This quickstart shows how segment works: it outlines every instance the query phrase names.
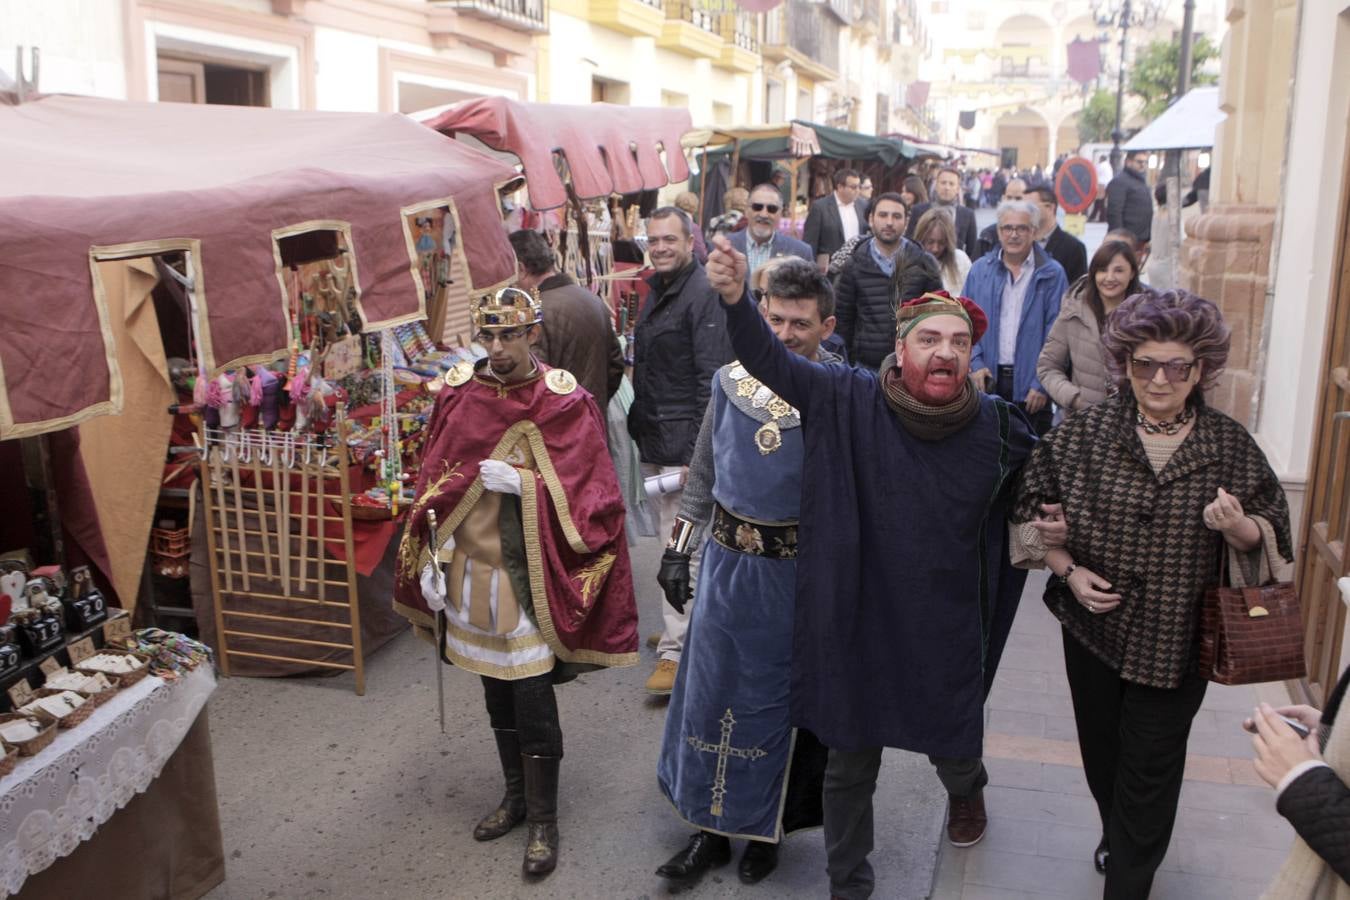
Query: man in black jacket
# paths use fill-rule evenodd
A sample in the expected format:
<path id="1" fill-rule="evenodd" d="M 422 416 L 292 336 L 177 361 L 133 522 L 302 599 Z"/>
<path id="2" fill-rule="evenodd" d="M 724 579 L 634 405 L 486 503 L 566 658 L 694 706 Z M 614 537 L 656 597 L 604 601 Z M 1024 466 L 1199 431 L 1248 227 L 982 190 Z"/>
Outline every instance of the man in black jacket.
<path id="1" fill-rule="evenodd" d="M 897 193 L 884 193 L 874 198 L 868 219 L 872 234 L 859 242 L 836 280 L 836 330 L 844 342 L 850 362 L 876 371 L 895 347 L 895 311 L 897 304 L 928 292 L 942 290 L 941 274 L 936 260 L 914 242 L 904 237 L 907 215 L 903 200 Z"/>
<path id="2" fill-rule="evenodd" d="M 866 232 L 868 201 L 859 198 L 860 178 L 856 171 L 847 168 L 836 171 L 832 176 L 833 192 L 814 201 L 811 205 L 803 227 L 803 239 L 811 248 L 821 272 L 826 272 L 830 256 L 848 240 Z"/>
<path id="3" fill-rule="evenodd" d="M 662 482 L 672 481 L 674 489 L 657 495 L 661 540 L 671 533 L 680 504 L 684 480 L 716 371 L 733 357 L 718 296 L 709 286 L 703 267 L 692 257 L 692 224 L 685 212 L 669 206 L 654 210 L 647 226 L 648 252 L 655 275 L 648 281 L 651 291 L 641 310 L 634 332 L 634 401 L 629 413 L 628 430 L 637 444 L 644 477 L 663 476 Z M 664 630 L 658 646 L 658 664 L 646 687 L 650 693 L 668 695 L 673 687 L 692 603 L 682 613 L 667 605 L 663 606 Z"/>
<path id="4" fill-rule="evenodd" d="M 958 245 L 973 260 L 978 258 L 978 237 L 974 211 L 961 204 L 961 176 L 955 168 L 943 168 L 938 171 L 934 183 L 934 201 L 930 203 L 918 203 L 910 212 L 909 229 L 904 235 L 912 240 L 914 225 L 931 206 L 943 209 L 953 215 Z"/>
<path id="5" fill-rule="evenodd" d="M 1134 152 L 1127 155 L 1120 171 L 1115 174 L 1108 186 L 1106 196 L 1108 229 L 1112 231 L 1123 228 L 1132 232 L 1143 246 L 1150 242 L 1153 211 L 1153 199 L 1146 180 L 1147 163 L 1146 154 Z"/>
<path id="6" fill-rule="evenodd" d="M 1032 189 L 1029 193 L 1040 208 L 1042 214 L 1040 231 L 1035 237 L 1051 258 L 1060 263 L 1065 272 L 1068 283 L 1071 287 L 1087 270 L 1087 259 L 1086 248 L 1082 241 L 1060 228 L 1057 221 L 1058 205 L 1054 190 L 1046 185 Z"/>

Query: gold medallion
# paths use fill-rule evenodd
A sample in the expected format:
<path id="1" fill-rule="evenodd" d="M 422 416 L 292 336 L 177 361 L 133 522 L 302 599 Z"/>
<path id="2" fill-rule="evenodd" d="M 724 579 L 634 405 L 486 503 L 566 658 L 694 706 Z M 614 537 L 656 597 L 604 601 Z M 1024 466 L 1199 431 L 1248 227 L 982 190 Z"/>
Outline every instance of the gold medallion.
<path id="1" fill-rule="evenodd" d="M 545 376 L 545 382 L 547 387 L 556 394 L 564 395 L 569 394 L 576 390 L 578 383 L 574 376 L 564 369 L 555 368 L 549 370 Z"/>
<path id="2" fill-rule="evenodd" d="M 758 380 L 752 378 L 748 378 L 737 382 L 737 395 L 743 398 L 748 398 L 754 395 L 760 386 Z"/>
<path id="3" fill-rule="evenodd" d="M 755 441 L 761 455 L 768 455 L 781 447 L 782 439 L 779 427 L 775 421 L 770 421 L 759 428 L 755 434 Z"/>
<path id="4" fill-rule="evenodd" d="M 445 375 L 445 383 L 452 387 L 457 387 L 466 383 L 472 378 L 474 371 L 473 365 L 470 362 L 461 360 L 454 365 Z"/>
<path id="5" fill-rule="evenodd" d="M 788 415 L 794 411 L 791 405 L 781 398 L 775 395 L 769 402 L 767 407 L 769 412 L 775 419 L 783 417 Z"/>

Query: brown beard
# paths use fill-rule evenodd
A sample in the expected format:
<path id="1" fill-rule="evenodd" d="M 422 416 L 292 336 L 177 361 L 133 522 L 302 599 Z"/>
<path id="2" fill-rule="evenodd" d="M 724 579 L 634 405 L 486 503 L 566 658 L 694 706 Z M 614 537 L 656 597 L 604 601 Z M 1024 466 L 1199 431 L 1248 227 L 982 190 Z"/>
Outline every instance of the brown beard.
<path id="1" fill-rule="evenodd" d="M 931 360 L 929 367 L 924 369 L 912 366 L 907 369 L 899 369 L 901 382 L 906 392 L 915 400 L 927 406 L 936 407 L 943 407 L 958 399 L 964 387 L 963 381 L 953 381 L 950 393 L 944 396 L 937 396 L 932 393 L 927 383 L 928 372 L 932 365 Z"/>

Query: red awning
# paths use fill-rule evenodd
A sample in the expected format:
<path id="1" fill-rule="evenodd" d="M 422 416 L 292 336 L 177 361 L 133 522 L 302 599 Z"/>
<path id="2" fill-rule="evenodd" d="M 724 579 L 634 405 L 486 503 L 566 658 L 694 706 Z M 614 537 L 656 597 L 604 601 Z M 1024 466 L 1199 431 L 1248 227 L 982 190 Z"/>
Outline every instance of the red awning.
<path id="1" fill-rule="evenodd" d="M 103 299 L 92 275 L 91 257 L 142 256 L 186 248 L 193 250 L 199 278 L 197 322 L 203 359 L 211 369 L 268 358 L 287 347 L 289 330 L 275 238 L 289 228 L 348 230 L 360 294 L 357 302 L 369 328 L 377 328 L 424 316 L 424 295 L 416 274 L 415 236 L 405 221 L 412 208 L 448 204 L 457 217 L 472 290 L 487 290 L 515 279 L 515 259 L 502 225 L 496 190 L 519 177 L 511 166 L 427 130 L 402 115 L 312 112 L 171 103 L 138 103 L 55 95 L 14 106 L 14 95 L 0 93 L 0 439 L 55 430 L 121 407 L 121 383 Z"/>
<path id="2" fill-rule="evenodd" d="M 686 109 L 630 107 L 599 103 L 583 106 L 523 103 L 495 96 L 462 102 L 423 123 L 444 134 L 468 133 L 493 149 L 513 153 L 521 160 L 527 181 L 531 206 L 541 211 L 566 204 L 566 192 L 553 160 L 555 150 L 566 158 L 573 186 L 582 200 L 648 190 L 687 180 L 689 171 L 681 149 L 681 137 L 692 130 L 692 121 Z M 666 150 L 665 165 L 661 162 L 660 150 Z"/>

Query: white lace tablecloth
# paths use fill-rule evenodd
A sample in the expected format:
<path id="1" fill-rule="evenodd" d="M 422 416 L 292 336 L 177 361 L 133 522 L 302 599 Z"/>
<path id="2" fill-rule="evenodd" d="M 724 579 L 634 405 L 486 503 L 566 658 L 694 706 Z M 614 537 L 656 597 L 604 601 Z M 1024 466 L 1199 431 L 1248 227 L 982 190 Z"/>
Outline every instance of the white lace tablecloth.
<path id="1" fill-rule="evenodd" d="M 40 872 L 74 850 L 135 796 L 149 787 L 186 735 L 217 683 L 210 665 L 202 666 L 173 683 L 150 675 L 110 700 L 80 725 L 59 733 L 53 743 L 35 757 L 22 758 L 14 772 L 0 780 L 0 899 L 18 891 L 29 876 Z"/>

